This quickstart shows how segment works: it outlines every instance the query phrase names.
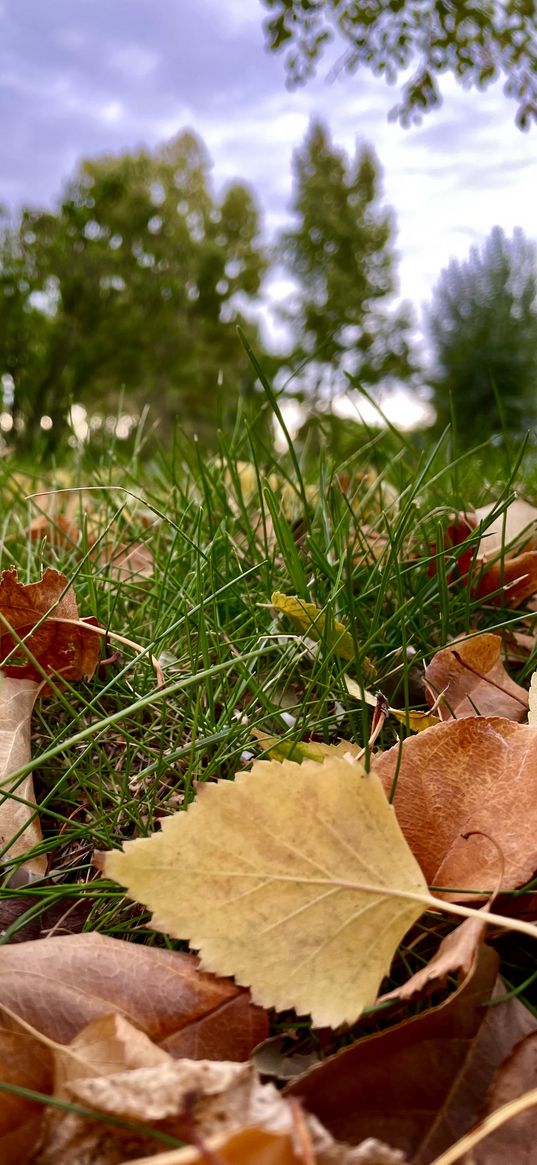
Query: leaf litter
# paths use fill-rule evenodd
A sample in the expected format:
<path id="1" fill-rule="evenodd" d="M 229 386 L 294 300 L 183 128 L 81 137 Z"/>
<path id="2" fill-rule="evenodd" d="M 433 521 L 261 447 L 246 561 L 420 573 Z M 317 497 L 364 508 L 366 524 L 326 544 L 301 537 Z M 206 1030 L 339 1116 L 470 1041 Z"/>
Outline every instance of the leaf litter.
<path id="1" fill-rule="evenodd" d="M 89 679 L 94 673 L 100 658 L 100 641 L 89 628 L 96 626 L 96 620 L 80 620 L 75 594 L 65 576 L 48 567 L 41 580 L 31 584 L 21 584 L 14 569 L 3 572 L 0 581 L 0 753 L 0 840 L 1 860 L 6 865 L 16 860 L 17 866 L 13 877 L 18 885 L 41 877 L 47 869 L 46 856 L 37 854 L 24 860 L 24 855 L 41 843 L 42 837 L 36 808 L 32 773 L 14 781 L 11 777 L 27 764 L 31 757 L 31 717 L 36 698 L 49 690 L 47 677 L 55 681 Z"/>
<path id="2" fill-rule="evenodd" d="M 371 774 L 350 756 L 355 742 L 319 746 L 314 758 L 306 740 L 292 760 L 256 762 L 250 773 L 238 773 L 234 782 L 219 781 L 201 787 L 189 811 L 164 819 L 160 835 L 127 843 L 124 853 L 109 853 L 104 859 L 104 871 L 157 913 L 153 923 L 173 936 L 188 938 L 218 975 L 201 971 L 193 959 L 192 978 L 223 985 L 267 1025 L 267 1016 L 246 992 L 218 976 L 232 973 L 266 1006 L 311 1012 L 315 1022 L 333 1027 L 355 1020 L 364 1008 L 383 998 L 385 1005 L 401 1007 L 401 1000 L 445 988 L 453 974 L 463 982 L 441 1006 L 342 1050 L 339 1081 L 351 1076 L 350 1059 L 373 1040 L 386 1041 L 379 1056 L 393 1070 L 394 1087 L 405 1078 L 405 1067 L 389 1052 L 389 1036 L 410 1027 L 411 1077 L 425 1047 L 440 1038 L 431 1063 L 426 1055 L 423 1088 L 431 1112 L 438 1096 L 439 1055 L 452 1065 L 451 1049 L 469 1040 L 458 1094 L 458 1119 L 440 1098 L 433 1115 L 434 1137 L 429 1130 L 399 1133 L 391 1120 L 390 1090 L 378 1085 L 383 1114 L 382 1143 L 370 1142 L 375 1133 L 374 1104 L 348 1135 L 353 1147 L 316 1142 L 309 1115 L 299 1116 L 291 1105 L 290 1130 L 284 1134 L 251 1124 L 253 1117 L 241 1106 L 230 1132 L 182 1125 L 184 1139 L 192 1139 L 192 1149 L 166 1150 L 150 1140 L 140 1141 L 141 1150 L 151 1156 L 133 1158 L 133 1142 L 125 1159 L 206 1160 L 212 1144 L 218 1160 L 256 1161 L 265 1151 L 279 1165 L 289 1162 L 410 1161 L 425 1165 L 479 1116 L 478 1099 L 462 1104 L 461 1095 L 475 1071 L 474 1048 L 490 1016 L 500 1016 L 509 1003 L 484 1011 L 483 1004 L 492 999 L 493 951 L 484 943 L 484 927 L 499 916 L 472 915 L 442 942 L 436 957 L 401 989 L 379 996 L 382 981 L 403 938 L 426 909 L 450 908 L 427 891 L 444 880 L 449 898 L 456 900 L 465 889 L 483 895 L 498 881 L 499 866 L 505 865 L 502 888 L 519 888 L 537 868 L 537 854 L 530 836 L 534 824 L 527 806 L 533 783 L 532 754 L 536 718 L 534 683 L 529 693 L 509 678 L 502 662 L 499 637 L 485 634 L 449 645 L 435 657 L 424 677 L 432 689 L 445 693 L 437 714 L 390 709 L 407 730 L 421 731 L 394 749 L 374 754 Z M 40 1036 L 63 1045 L 74 1039 L 69 1051 L 40 1046 L 39 1025 L 44 999 L 38 993 L 23 1018 L 22 964 L 18 973 L 11 962 L 4 979 L 12 1006 L 5 999 L 1 1034 L 9 1061 L 26 1081 L 31 1078 L 37 1091 L 57 1088 L 107 1116 L 126 1114 L 136 1121 L 179 1120 L 165 1105 L 163 1083 L 143 1083 L 136 1072 L 159 1073 L 189 1063 L 184 1070 L 193 1087 L 198 1069 L 185 1059 L 179 1042 L 168 1049 L 137 1025 L 131 1026 L 114 991 L 107 1014 L 87 1017 L 82 1000 L 62 978 L 62 968 L 45 976 L 54 979 L 60 1017 L 72 996 L 73 1032 Z M 71 660 L 85 656 L 74 626 L 82 623 L 72 607 L 58 611 L 66 595 L 70 601 L 68 581 L 48 604 L 40 593 L 16 595 L 9 578 L 4 592 L 11 606 L 8 668 L 17 668 L 16 684 L 39 682 L 19 669 L 35 666 L 40 681 L 65 677 Z M 29 1100 L 17 1152 L 28 1143 L 34 1154 L 36 1127 L 41 1138 L 40 1154 L 31 1160 L 118 1162 L 118 1129 L 68 1127 L 73 1114 L 49 1113 L 44 1124 Z M 327 619 L 322 609 L 294 597 L 272 595 L 299 632 L 317 640 L 346 663 L 355 662 L 356 645 L 346 626 Z M 84 941 L 101 935 L 74 936 L 4 950 L 48 948 L 49 959 L 57 942 L 80 943 L 80 975 L 102 975 L 103 959 Z M 6 756 L 28 757 L 29 712 L 13 723 Z M 314 1073 L 326 1073 L 323 1089 L 330 1078 L 332 1058 L 308 1070 L 292 1087 L 308 1093 L 305 1106 L 315 1113 Z M 503 587 L 508 556 L 504 529 L 496 548 L 489 538 L 487 551 L 476 558 L 487 575 L 498 551 Z M 151 576 L 148 557 L 136 558 L 116 580 Z M 496 1054 L 510 1057 L 512 1049 L 492 1035 L 485 1064 L 489 1073 Z M 68 642 L 52 637 L 55 664 L 50 669 L 46 635 L 55 623 Z M 134 951 L 158 956 L 174 954 L 123 942 L 131 961 Z M 339 1096 L 336 1123 L 357 1103 Z M 442 1007 L 449 1021 L 443 1037 L 434 1018 Z M 268 734 L 258 742 L 276 751 L 282 743 Z M 12 1119 L 4 1126 L 6 1150 L 11 1153 Z M 28 598 L 36 598 L 37 615 L 27 622 Z M 522 554 L 536 554 L 535 542 L 521 540 Z M 489 1092 L 489 1107 L 497 1108 L 502 1093 Z M 221 1049 L 210 1048 L 219 1069 L 224 1067 Z M 128 975 L 119 958 L 113 981 Z M 160 854 L 152 870 L 141 854 Z M 523 1065 L 520 1088 L 528 1087 L 528 1064 Z M 424 1021 L 425 1045 L 412 1026 Z M 381 788 L 396 792 L 392 809 Z M 479 760 L 476 740 L 490 744 Z M 196 1057 L 208 1035 L 194 1041 Z M 34 1038 L 13 1016 L 33 1026 Z M 412 809 L 420 826 L 412 834 Z M 470 1013 L 459 1001 L 471 997 Z M 180 1119 L 192 1121 L 183 1104 Z M 439 765 L 437 752 L 449 740 Z M 141 1012 L 149 1005 L 142 990 Z M 416 834 L 426 837 L 421 851 Z M 234 1028 L 230 1037 L 232 1045 L 239 1037 Z"/>
<path id="3" fill-rule="evenodd" d="M 380 894 L 376 897 L 355 887 L 364 882 L 426 895 L 426 881 L 406 844 L 376 776 L 368 776 L 360 764 L 333 758 L 323 764 L 257 761 L 249 773 L 238 773 L 233 783 L 222 781 L 202 787 L 188 813 L 179 812 L 163 821 L 161 833 L 126 844 L 124 853 L 112 852 L 105 857 L 104 873 L 127 886 L 129 895 L 154 910 L 153 925 L 176 938 L 186 938 L 202 953 L 203 966 L 220 974 L 231 974 L 252 988 L 254 999 L 262 1005 L 311 1013 L 317 1026 L 335 1026 L 355 1020 L 365 1006 L 373 1003 L 400 941 L 422 911 L 421 905 Z M 183 889 L 179 900 L 175 889 L 179 876 Z M 356 967 L 356 951 L 361 950 L 361 964 Z"/>

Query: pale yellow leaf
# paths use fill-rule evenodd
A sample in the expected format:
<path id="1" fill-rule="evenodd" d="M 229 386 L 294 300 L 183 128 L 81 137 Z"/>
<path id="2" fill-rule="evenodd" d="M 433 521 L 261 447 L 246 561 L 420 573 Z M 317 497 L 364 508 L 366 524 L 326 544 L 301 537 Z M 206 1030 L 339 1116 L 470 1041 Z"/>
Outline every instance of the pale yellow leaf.
<path id="1" fill-rule="evenodd" d="M 130 896 L 153 909 L 153 925 L 172 936 L 189 940 L 201 953 L 204 967 L 251 987 L 254 1001 L 281 1009 L 293 1007 L 300 1013 L 311 1013 L 315 1024 L 334 1026 L 354 1021 L 376 997 L 379 985 L 404 934 L 423 911 L 423 904 L 390 895 L 393 890 L 424 896 L 427 892 L 425 880 L 405 841 L 379 781 L 356 762 L 330 758 L 325 764 L 261 761 L 234 779 L 203 785 L 189 809 L 164 820 L 160 834 L 126 843 L 124 851 L 106 855 L 104 873 L 127 887 Z"/>
<path id="2" fill-rule="evenodd" d="M 295 628 L 301 633 L 316 641 L 325 641 L 328 646 L 333 649 L 336 655 L 348 661 L 354 660 L 356 655 L 354 642 L 352 636 L 344 624 L 335 619 L 327 620 L 327 613 L 313 604 L 305 601 L 295 596 L 288 596 L 275 591 L 271 597 L 271 605 L 279 612 L 287 616 Z M 368 666 L 372 667 L 367 660 Z"/>
<path id="3" fill-rule="evenodd" d="M 252 729 L 252 734 L 270 757 L 277 760 L 284 760 L 288 758 L 298 762 L 310 759 L 319 763 L 330 757 L 351 757 L 358 758 L 363 752 L 363 748 L 357 743 L 342 739 L 336 744 L 327 744 L 317 741 L 295 741 L 272 736 L 256 729 Z"/>
<path id="4" fill-rule="evenodd" d="M 14 679 L 0 674 L 0 847 L 3 863 L 21 857 L 42 840 L 39 821 L 32 807 L 35 801 L 32 774 L 28 774 L 23 780 L 13 782 L 12 775 L 31 760 L 31 716 L 39 685 L 31 679 Z M 41 877 L 46 871 L 46 855 L 29 858 L 24 864 L 24 869 L 30 879 Z"/>

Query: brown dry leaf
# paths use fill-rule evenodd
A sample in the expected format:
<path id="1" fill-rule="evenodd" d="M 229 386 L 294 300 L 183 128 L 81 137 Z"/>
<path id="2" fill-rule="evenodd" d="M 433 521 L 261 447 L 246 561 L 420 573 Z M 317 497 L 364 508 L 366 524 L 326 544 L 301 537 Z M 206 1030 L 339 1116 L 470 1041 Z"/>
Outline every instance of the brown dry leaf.
<path id="1" fill-rule="evenodd" d="M 61 514 L 54 515 L 52 514 L 40 513 L 33 518 L 28 529 L 28 533 L 32 541 L 41 541 L 44 537 L 54 546 L 71 548 L 77 545 L 79 538 L 79 528 Z"/>
<path id="2" fill-rule="evenodd" d="M 399 987 L 379 997 L 379 1003 L 397 999 L 406 1000 L 422 995 L 429 989 L 445 986 L 450 975 L 456 975 L 457 979 L 464 978 L 473 972 L 478 956 L 480 946 L 484 941 L 487 923 L 486 916 L 490 902 L 480 909 L 485 916 L 482 921 L 475 918 L 467 919 L 446 936 L 440 944 L 436 953 L 427 965 L 421 969 Z"/>
<path id="3" fill-rule="evenodd" d="M 49 1112 L 45 1118 L 40 1150 L 31 1158 L 41 1165 L 53 1165 L 60 1159 L 63 1165 L 78 1165 L 81 1159 L 105 1165 L 122 1159 L 121 1149 L 127 1140 L 130 1161 L 134 1151 L 146 1152 L 153 1161 L 159 1146 L 138 1122 L 182 1140 L 205 1146 L 215 1141 L 224 1142 L 237 1131 L 255 1130 L 257 1137 L 248 1143 L 253 1147 L 263 1132 L 281 1140 L 279 1147 L 286 1155 L 275 1160 L 305 1161 L 300 1149 L 305 1142 L 318 1164 L 351 1165 L 360 1161 L 399 1161 L 398 1156 L 362 1155 L 356 1150 L 337 1145 L 316 1120 L 298 1110 L 295 1103 L 285 1100 L 272 1085 L 262 1084 L 252 1064 L 184 1060 L 174 1061 L 162 1052 L 162 1062 L 145 1063 L 154 1053 L 141 1048 L 141 1063 L 137 1065 L 135 1055 L 129 1054 L 130 1069 L 111 1074 L 106 1071 L 97 1076 L 80 1077 L 64 1087 L 65 1097 L 106 1117 L 118 1117 L 134 1122 L 135 1128 L 128 1133 L 116 1127 L 71 1113 Z M 92 1050 L 95 1033 L 86 1030 L 77 1041 L 77 1053 L 82 1052 L 86 1038 Z M 126 1026 L 120 1037 L 120 1045 L 128 1038 Z M 157 1154 L 157 1160 L 169 1158 L 169 1154 Z M 67 1058 L 73 1045 L 62 1053 Z M 134 1044 L 140 1034 L 133 1031 Z"/>
<path id="4" fill-rule="evenodd" d="M 486 1016 L 496 1010 L 482 1007 L 492 995 L 498 964 L 497 955 L 491 948 L 482 947 L 475 970 L 446 1002 L 381 1033 L 363 1038 L 297 1078 L 285 1090 L 284 1095 L 297 1097 L 337 1139 L 357 1145 L 367 1136 L 376 1136 L 405 1153 L 415 1165 L 426 1165 L 442 1147 L 450 1144 L 472 1123 L 482 1099 L 482 1074 L 476 1094 L 472 1082 L 473 1060 L 476 1038 Z M 495 1065 L 492 1061 L 489 1078 L 493 1075 Z"/>
<path id="5" fill-rule="evenodd" d="M 490 892 L 496 885 L 500 871 L 499 847 L 505 862 L 502 891 L 515 889 L 530 879 L 537 867 L 537 734 L 533 727 L 497 717 L 471 717 L 444 723 L 414 737 L 407 738 L 402 744 L 374 757 L 372 767 L 389 795 L 397 775 L 397 783 L 393 803 L 401 828 L 430 886 L 455 888 L 450 898 L 457 900 L 457 891 Z M 463 838 L 472 831 L 488 835 Z"/>
<path id="6" fill-rule="evenodd" d="M 203 1141 L 200 1149 L 188 1147 L 167 1152 L 154 1157 L 135 1158 L 132 1165 L 193 1165 L 205 1165 L 209 1162 L 216 1162 L 220 1165 L 282 1165 L 304 1165 L 304 1156 L 296 1156 L 292 1135 L 269 1133 L 257 1127 L 253 1127 L 228 1135 L 214 1137 Z"/>
<path id="7" fill-rule="evenodd" d="M 75 594 L 64 574 L 47 567 L 40 582 L 29 584 L 19 583 L 16 569 L 2 572 L 0 583 L 0 613 L 3 619 L 0 637 L 0 651 L 3 661 L 9 657 L 9 662 L 0 664 L 5 674 L 13 678 L 43 681 L 43 669 L 47 675 L 57 675 L 69 681 L 92 678 L 100 657 L 100 636 L 85 628 L 79 616 Z M 18 639 L 24 639 L 24 647 L 18 646 Z M 95 619 L 87 619 L 88 624 L 96 625 Z M 10 634 L 9 628 L 13 628 L 18 637 Z M 40 671 L 30 656 L 40 665 Z"/>
<path id="8" fill-rule="evenodd" d="M 124 852 L 110 852 L 105 859 L 105 874 L 127 887 L 129 895 L 154 910 L 153 925 L 173 936 L 187 939 L 201 952 L 204 966 L 250 986 L 255 1000 L 265 1005 L 311 1013 L 315 1025 L 334 1026 L 355 1020 L 365 1006 L 373 1002 L 402 937 L 424 909 L 420 903 L 362 889 L 361 883 L 423 895 L 427 891 L 423 875 L 404 841 L 395 816 L 376 777 L 367 775 L 360 763 L 334 758 L 323 763 L 256 761 L 250 773 L 238 773 L 233 783 L 226 780 L 200 786 L 195 802 L 186 810 L 163 820 L 161 833 L 125 844 Z"/>
<path id="9" fill-rule="evenodd" d="M 54 1070 L 53 1092 L 55 1096 L 65 1096 L 76 1082 L 89 1077 L 105 1077 L 142 1067 L 153 1068 L 170 1062 L 171 1056 L 152 1041 L 146 1034 L 135 1027 L 118 1013 L 111 1013 L 90 1022 L 67 1046 L 59 1045 L 53 1054 Z"/>
<path id="10" fill-rule="evenodd" d="M 445 694 L 438 708 L 439 717 L 443 720 L 468 716 L 501 716 L 521 722 L 526 719 L 528 707 L 528 692 L 508 676 L 501 657 L 502 642 L 499 636 L 487 633 L 456 641 L 437 652 L 425 670 L 425 679 L 432 690 L 431 703 L 441 691 Z"/>
<path id="11" fill-rule="evenodd" d="M 103 1114 L 118 1115 L 130 1120 L 140 1120 L 152 1125 L 165 1120 L 174 1120 L 173 1132 L 179 1139 L 191 1141 L 193 1130 L 205 1137 L 259 1122 L 273 1131 L 283 1131 L 290 1123 L 290 1108 L 273 1085 L 262 1085 L 252 1063 L 242 1063 L 183 1059 L 175 1060 L 165 1054 L 162 1063 L 119 1072 L 113 1075 L 79 1078 L 65 1088 L 65 1092 L 71 1099 Z"/>
<path id="12" fill-rule="evenodd" d="M 135 1158 L 130 1165 L 207 1165 L 208 1160 L 229 1165 L 405 1165 L 403 1154 L 370 1137 L 362 1145 L 352 1148 L 333 1141 L 329 1144 L 326 1133 L 323 1138 L 323 1147 L 319 1147 L 318 1138 L 311 1136 L 313 1156 L 306 1157 L 299 1146 L 299 1156 L 296 1155 L 296 1136 L 270 1133 L 258 1127 L 252 1127 L 227 1136 L 218 1136 L 203 1142 L 200 1150 L 188 1147 L 163 1153 L 155 1157 Z M 311 1125 L 311 1118 L 304 1118 L 308 1121 L 307 1128 Z"/>
<path id="13" fill-rule="evenodd" d="M 11 776 L 30 761 L 31 755 L 31 716 L 39 685 L 31 679 L 12 679 L 0 674 L 0 860 L 2 864 L 20 858 L 41 841 L 42 837 L 38 819 L 35 813 L 35 798 L 32 774 L 28 774 L 23 780 L 12 781 Z M 19 879 L 30 880 L 43 876 L 47 867 L 46 854 L 27 859 L 24 863 L 25 877 L 19 867 Z"/>
<path id="14" fill-rule="evenodd" d="M 125 545 L 99 546 L 97 558 L 99 565 L 108 567 L 107 572 L 108 577 L 120 582 L 129 582 L 152 578 L 154 573 L 154 561 L 152 553 L 144 543 L 138 542 Z"/>
<path id="15" fill-rule="evenodd" d="M 182 1059 L 176 1061 L 128 1023 L 110 1015 L 81 1032 L 76 1042 L 54 1054 L 70 1078 L 63 1077 L 60 1096 L 100 1115 L 130 1121 L 136 1127 L 127 1131 L 82 1115 L 51 1109 L 44 1118 L 39 1149 L 31 1159 L 40 1162 L 78 1162 L 82 1144 L 84 1161 L 117 1162 L 128 1143 L 130 1160 L 133 1152 L 154 1152 L 159 1146 L 147 1131 L 150 1127 L 187 1142 L 240 1127 L 262 1116 L 268 1125 L 280 1125 L 287 1114 L 286 1106 L 275 1089 L 262 1087 L 251 1064 Z M 78 1062 L 70 1063 L 75 1055 Z"/>
<path id="16" fill-rule="evenodd" d="M 0 963 L 0 1001 L 42 1034 L 60 1043 L 69 1043 L 86 1024 L 115 1010 L 172 1056 L 217 1059 L 246 1059 L 253 1047 L 268 1034 L 267 1015 L 251 1004 L 248 994 L 230 982 L 201 973 L 197 961 L 192 956 L 120 941 L 98 934 L 84 934 L 4 946 Z M 50 1050 L 28 1035 L 19 1025 L 0 1012 L 0 1057 L 4 1081 L 40 1092 L 51 1093 L 53 1065 Z M 21 1097 L 3 1094 L 0 1109 L 0 1157 L 7 1157 L 9 1139 L 15 1143 L 15 1151 L 24 1141 L 25 1127 L 41 1110 Z"/>
<path id="17" fill-rule="evenodd" d="M 478 1144 L 469 1154 L 460 1159 L 462 1165 L 534 1165 L 537 1140 L 537 1108 L 533 1108 L 515 1117 Z M 488 1095 L 485 1116 L 537 1086 L 537 1032 L 533 1032 L 517 1044 L 509 1058 L 500 1066 Z"/>

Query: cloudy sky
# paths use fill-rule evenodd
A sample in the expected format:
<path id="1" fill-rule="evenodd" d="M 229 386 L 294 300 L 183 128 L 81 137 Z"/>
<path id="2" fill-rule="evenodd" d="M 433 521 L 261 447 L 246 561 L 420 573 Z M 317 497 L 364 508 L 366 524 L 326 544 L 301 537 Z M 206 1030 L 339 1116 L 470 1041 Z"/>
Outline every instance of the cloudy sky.
<path id="1" fill-rule="evenodd" d="M 495 223 L 510 232 L 518 224 L 530 238 L 536 238 L 537 128 L 524 135 L 514 125 L 514 106 L 497 87 L 484 95 L 447 85 L 444 107 L 426 118 L 422 126 L 405 130 L 386 119 L 398 93 L 365 73 L 326 83 L 326 66 L 312 85 L 294 92 L 286 90 L 283 59 L 264 50 L 262 0 L 0 0 L 0 203 L 14 210 L 23 203 L 51 204 L 81 156 L 157 143 L 190 126 L 204 138 L 214 161 L 215 185 L 237 175 L 253 184 L 263 210 L 268 237 L 289 214 L 292 151 L 302 140 L 311 114 L 326 119 L 336 141 L 351 151 L 357 137 L 373 143 L 383 168 L 385 196 L 397 214 L 400 289 L 418 308 L 426 301 L 440 271 L 451 256 L 464 257 L 472 243 L 481 243 Z M 284 290 L 274 285 L 273 298 Z"/>

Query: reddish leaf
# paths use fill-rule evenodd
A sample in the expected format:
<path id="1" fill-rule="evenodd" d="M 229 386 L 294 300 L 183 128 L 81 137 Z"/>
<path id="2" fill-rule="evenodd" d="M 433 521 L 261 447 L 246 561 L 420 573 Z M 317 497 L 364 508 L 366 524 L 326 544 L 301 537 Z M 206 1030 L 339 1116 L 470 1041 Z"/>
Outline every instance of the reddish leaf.
<path id="1" fill-rule="evenodd" d="M 468 579 L 474 597 L 487 599 L 490 603 L 517 606 L 537 591 L 536 508 L 521 500 L 516 500 L 494 520 L 487 525 L 478 544 L 461 551 L 457 557 L 457 567 L 461 576 Z M 491 504 L 475 510 L 455 516 L 445 534 L 445 549 L 455 548 L 464 543 L 481 522 L 485 523 L 496 507 Z"/>
<path id="2" fill-rule="evenodd" d="M 506 604 L 515 608 L 537 591 L 537 551 L 529 551 L 514 557 L 504 557 L 486 566 L 479 574 L 472 587 L 473 594 L 495 604 Z"/>
<path id="3" fill-rule="evenodd" d="M 64 575 L 48 567 L 39 583 L 19 584 L 16 570 L 3 571 L 0 583 L 0 612 L 9 625 L 25 643 L 24 647 L 18 646 L 17 639 L 3 623 L 0 635 L 0 653 L 3 660 L 10 656 L 10 663 L 0 665 L 5 674 L 13 678 L 42 681 L 42 673 L 28 657 L 29 652 L 47 674 L 56 674 L 70 681 L 91 677 L 100 659 L 100 637 L 81 626 L 75 594 Z M 83 621 L 96 627 L 96 621 L 91 617 Z M 33 628 L 42 618 L 43 622 L 34 632 Z"/>

